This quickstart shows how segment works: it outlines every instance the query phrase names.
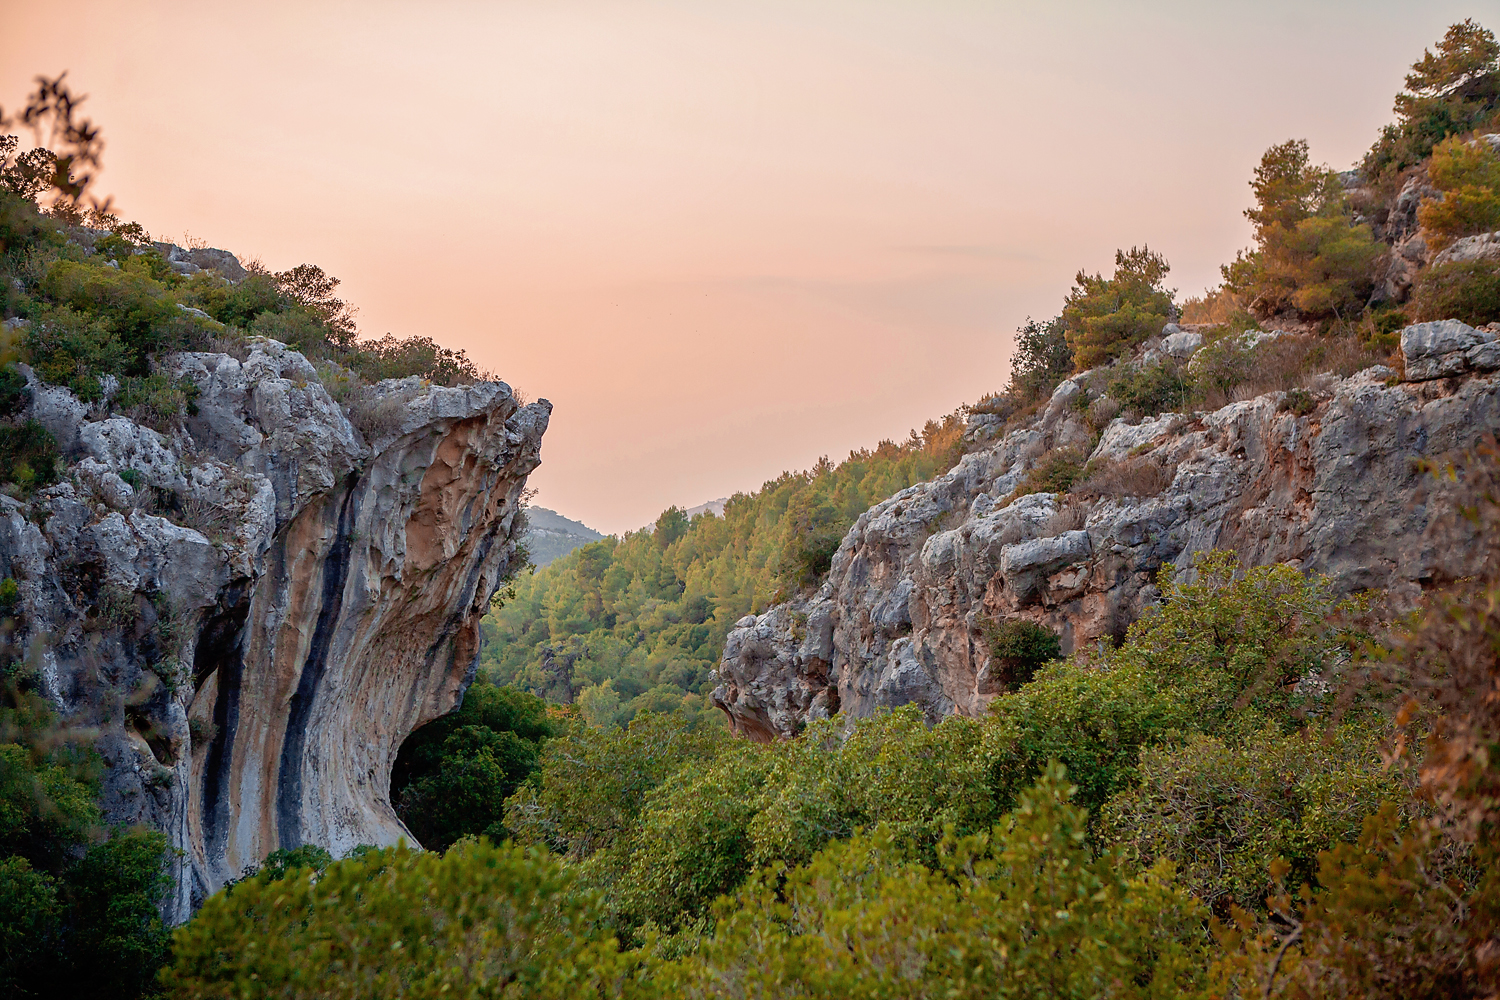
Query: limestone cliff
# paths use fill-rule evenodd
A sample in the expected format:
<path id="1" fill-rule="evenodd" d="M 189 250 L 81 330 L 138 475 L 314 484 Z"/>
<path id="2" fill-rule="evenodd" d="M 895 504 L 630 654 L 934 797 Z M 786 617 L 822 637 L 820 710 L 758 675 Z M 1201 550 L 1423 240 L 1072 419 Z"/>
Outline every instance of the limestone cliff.
<path id="1" fill-rule="evenodd" d="M 546 401 L 522 407 L 502 382 L 443 388 L 412 379 L 379 383 L 361 402 L 357 422 L 328 395 L 309 361 L 275 341 L 253 340 L 244 357 L 203 353 L 175 355 L 167 365 L 198 387 L 190 417 L 159 431 L 120 416 L 105 417 L 61 389 L 31 382 L 30 416 L 51 429 L 69 460 L 64 480 L 22 501 L 0 495 L 0 573 L 19 581 L 19 639 L 48 699 L 70 724 L 94 728 L 104 761 L 103 804 L 108 820 L 161 828 L 182 853 L 168 916 L 181 920 L 199 900 L 272 850 L 312 842 L 339 853 L 360 843 L 388 844 L 409 836 L 388 803 L 389 771 L 401 742 L 412 730 L 456 706 L 477 664 L 480 616 L 513 563 L 524 522 L 519 503 L 552 409 Z"/>
<path id="2" fill-rule="evenodd" d="M 1154 576 L 1165 563 L 1190 571 L 1195 552 L 1232 547 L 1250 564 L 1288 562 L 1331 577 L 1344 592 L 1377 587 L 1409 600 L 1437 578 L 1465 571 L 1463 549 L 1436 546 L 1427 535 L 1437 505 L 1424 504 L 1415 460 L 1469 447 L 1500 425 L 1500 343 L 1495 334 L 1451 321 L 1411 327 L 1402 336 L 1407 381 L 1381 366 L 1342 379 L 1323 375 L 1294 397 L 1279 391 L 1201 413 L 1169 413 L 1132 423 L 1121 417 L 1095 427 L 1100 391 L 1087 373 L 1062 383 L 1038 417 L 967 454 L 949 474 L 899 493 L 862 514 L 844 539 L 818 592 L 740 621 L 728 637 L 713 698 L 737 730 L 760 740 L 792 735 L 809 719 L 840 712 L 858 718 L 881 708 L 916 703 L 933 722 L 947 714 L 978 714 L 1010 681 L 990 655 L 985 631 L 998 619 L 1020 617 L 1059 631 L 1065 650 L 1119 635 L 1155 598 Z M 1009 499 L 1026 475 L 1057 448 L 1091 448 L 1090 464 L 1112 488 L 1064 496 L 1042 492 Z M 1158 348 L 1189 355 L 1200 341 L 1176 333 Z M 971 429 L 979 436 L 988 429 L 982 418 Z"/>

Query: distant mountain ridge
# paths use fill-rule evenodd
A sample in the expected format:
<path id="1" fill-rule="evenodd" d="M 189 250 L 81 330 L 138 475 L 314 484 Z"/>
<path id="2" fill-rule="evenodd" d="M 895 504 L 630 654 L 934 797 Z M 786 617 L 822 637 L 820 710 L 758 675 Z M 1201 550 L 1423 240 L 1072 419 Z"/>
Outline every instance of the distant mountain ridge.
<path id="1" fill-rule="evenodd" d="M 729 498 L 725 497 L 709 501 L 684 511 L 685 516 L 690 519 L 701 514 L 708 513 L 722 517 Z"/>
<path id="2" fill-rule="evenodd" d="M 529 507 L 527 511 L 528 527 L 524 540 L 533 564 L 540 568 L 581 546 L 604 538 L 603 534 L 547 508 Z"/>

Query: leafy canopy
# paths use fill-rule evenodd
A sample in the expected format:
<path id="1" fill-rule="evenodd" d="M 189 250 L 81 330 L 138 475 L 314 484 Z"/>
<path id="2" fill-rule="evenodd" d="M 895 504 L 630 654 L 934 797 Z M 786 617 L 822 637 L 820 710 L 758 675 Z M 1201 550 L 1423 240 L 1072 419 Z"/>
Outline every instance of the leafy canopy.
<path id="1" fill-rule="evenodd" d="M 1112 360 L 1161 330 L 1171 317 L 1173 293 L 1163 288 L 1162 283 L 1170 269 L 1165 257 L 1143 246 L 1115 252 L 1115 272 L 1109 279 L 1080 270 L 1075 277 L 1075 284 L 1066 299 L 1062 316 L 1066 342 L 1072 352 L 1075 366 L 1080 370 L 1092 368 Z"/>
<path id="2" fill-rule="evenodd" d="M 1494 115 L 1500 107 L 1500 46 L 1492 32 L 1470 19 L 1450 26 L 1435 50 L 1424 50 L 1423 57 L 1411 66 L 1404 91 L 1396 96 L 1394 108 L 1398 121 L 1386 127 L 1364 160 L 1363 171 L 1370 179 L 1393 175 L 1428 158 L 1436 144 L 1449 137 L 1494 124 Z"/>
<path id="3" fill-rule="evenodd" d="M 1384 252 L 1367 225 L 1353 221 L 1339 177 L 1329 169 L 1311 165 L 1306 140 L 1290 140 L 1266 150 L 1251 182 L 1257 204 L 1244 213 L 1255 225 L 1256 250 L 1238 253 L 1235 261 L 1222 267 L 1226 290 L 1246 301 L 1251 312 L 1262 319 L 1289 312 L 1308 319 L 1352 318 L 1361 311 L 1373 288 L 1374 268 Z"/>

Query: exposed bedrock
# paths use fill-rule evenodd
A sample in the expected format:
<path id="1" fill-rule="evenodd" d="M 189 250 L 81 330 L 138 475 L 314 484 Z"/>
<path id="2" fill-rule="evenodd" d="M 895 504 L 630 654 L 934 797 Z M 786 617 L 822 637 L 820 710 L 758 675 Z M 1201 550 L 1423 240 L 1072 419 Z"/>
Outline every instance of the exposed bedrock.
<path id="1" fill-rule="evenodd" d="M 1397 382 L 1390 368 L 1374 367 L 1345 380 L 1324 376 L 1296 401 L 1276 392 L 1205 413 L 1165 414 L 1133 424 L 1115 418 L 1097 438 L 1088 424 L 1082 378 L 1063 383 L 1040 418 L 969 454 L 948 474 L 895 495 L 860 516 L 835 554 L 828 579 L 816 593 L 742 619 L 728 636 L 713 698 L 737 730 L 759 740 L 791 736 L 810 720 L 838 712 L 859 718 L 882 708 L 915 703 L 932 722 L 950 714 L 979 715 L 1010 680 L 990 655 L 985 628 L 999 619 L 1018 617 L 1045 624 L 1061 633 L 1064 650 L 1118 636 L 1158 596 L 1153 582 L 1164 563 L 1190 573 L 1195 552 L 1232 548 L 1250 565 L 1287 562 L 1331 577 L 1342 591 L 1377 588 L 1410 602 L 1433 582 L 1466 571 L 1464 546 L 1436 544 L 1429 529 L 1439 501 L 1423 501 L 1426 480 L 1413 461 L 1473 447 L 1481 436 L 1500 430 L 1500 357 L 1492 355 L 1496 334 L 1449 322 L 1407 330 L 1408 373 L 1425 381 Z M 1083 444 L 1096 466 L 1113 460 L 1128 485 L 1131 474 L 1155 485 L 1089 500 L 1038 492 L 1004 503 L 1034 464 L 1052 449 Z"/>
<path id="2" fill-rule="evenodd" d="M 244 362 L 219 353 L 174 355 L 170 364 L 199 387 L 195 415 L 162 433 L 121 417 L 99 419 L 64 390 L 33 385 L 31 415 L 49 427 L 72 456 L 64 481 L 23 502 L 0 496 L 0 571 L 20 582 L 21 639 L 46 695 L 69 723 L 96 728 L 104 763 L 104 806 L 109 820 L 161 828 L 183 853 L 168 917 L 184 919 L 194 904 L 273 850 L 312 842 L 339 853 L 361 843 L 389 844 L 409 835 L 387 801 L 390 769 L 402 740 L 417 727 L 455 707 L 473 676 L 479 645 L 479 620 L 513 561 L 524 522 L 518 507 L 552 409 L 546 400 L 522 407 L 502 382 L 444 389 L 413 379 L 384 382 L 359 403 L 361 432 L 323 388 L 307 359 L 275 342 L 257 341 Z"/>

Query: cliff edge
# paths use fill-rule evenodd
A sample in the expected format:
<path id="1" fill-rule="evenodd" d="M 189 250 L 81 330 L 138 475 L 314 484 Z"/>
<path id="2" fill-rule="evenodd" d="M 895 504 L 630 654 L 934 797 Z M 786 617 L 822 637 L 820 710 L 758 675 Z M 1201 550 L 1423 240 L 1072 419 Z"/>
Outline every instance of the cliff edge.
<path id="1" fill-rule="evenodd" d="M 17 648 L 22 649 L 45 695 L 68 725 L 93 729 L 104 764 L 102 803 L 108 821 L 160 828 L 181 852 L 168 919 L 184 920 L 196 904 L 274 849 L 317 843 L 338 854 L 358 844 L 412 840 L 388 802 L 390 770 L 402 740 L 418 726 L 455 708 L 472 678 L 479 644 L 479 621 L 501 581 L 516 568 L 516 547 L 525 527 L 520 501 L 551 412 L 547 400 L 522 407 L 503 382 L 482 382 L 449 389 L 412 378 L 382 382 L 368 390 L 356 421 L 332 398 L 305 357 L 275 341 L 253 338 L 242 356 L 192 352 L 163 359 L 173 375 L 197 387 L 189 415 L 159 430 L 92 406 L 30 375 L 28 417 L 47 427 L 70 462 L 62 481 L 23 500 L 0 495 L 0 572 L 16 581 Z"/>

